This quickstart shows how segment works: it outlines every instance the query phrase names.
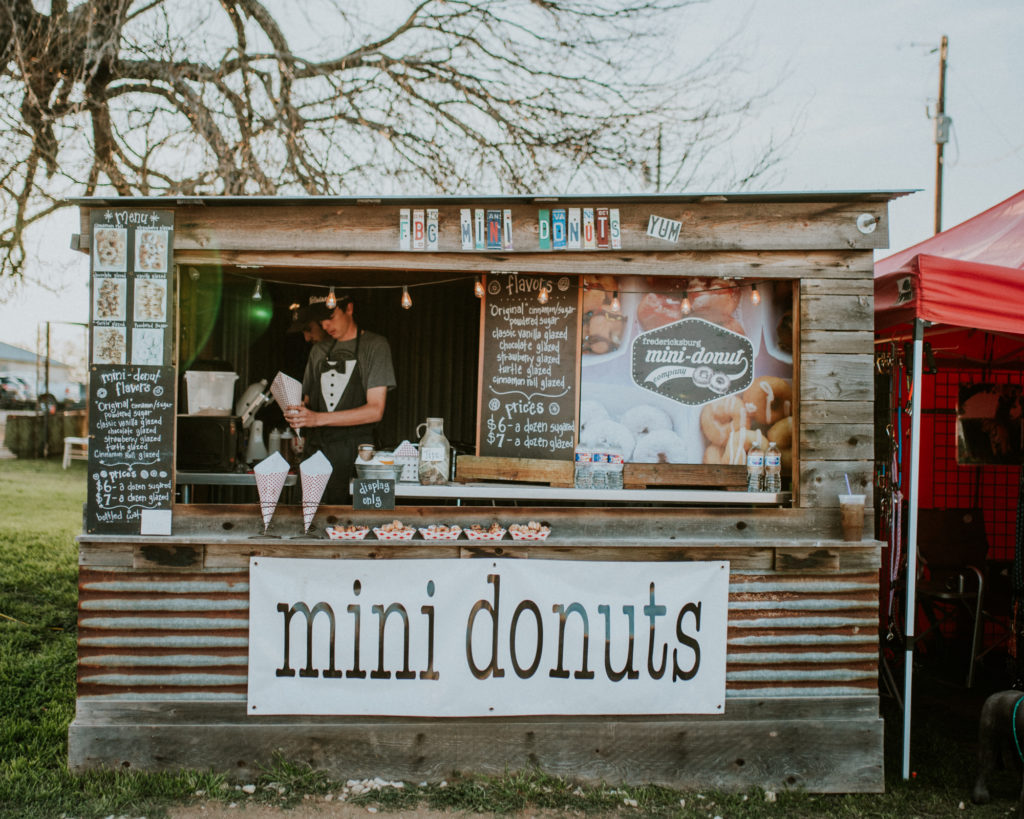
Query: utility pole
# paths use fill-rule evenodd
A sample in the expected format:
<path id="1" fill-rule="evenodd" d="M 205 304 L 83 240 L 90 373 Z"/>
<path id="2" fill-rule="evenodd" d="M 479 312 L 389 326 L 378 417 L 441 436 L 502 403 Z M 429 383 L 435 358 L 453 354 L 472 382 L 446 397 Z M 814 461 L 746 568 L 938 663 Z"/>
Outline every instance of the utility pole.
<path id="1" fill-rule="evenodd" d="M 944 145 L 948 142 L 951 118 L 945 115 L 945 85 L 948 45 L 948 37 L 944 35 L 941 40 L 940 53 L 940 70 L 938 99 L 935 120 L 936 166 L 934 229 L 935 234 L 941 232 L 943 183 Z"/>

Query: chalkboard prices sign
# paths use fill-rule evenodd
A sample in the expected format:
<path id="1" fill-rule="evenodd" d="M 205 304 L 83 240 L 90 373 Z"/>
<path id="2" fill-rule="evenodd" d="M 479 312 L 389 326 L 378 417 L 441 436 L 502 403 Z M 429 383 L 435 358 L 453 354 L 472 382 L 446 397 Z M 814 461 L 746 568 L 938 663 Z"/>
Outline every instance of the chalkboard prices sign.
<path id="1" fill-rule="evenodd" d="M 374 509 L 389 510 L 395 508 L 395 480 L 375 478 L 354 478 L 353 483 L 353 509 Z"/>
<path id="2" fill-rule="evenodd" d="M 483 305 L 477 450 L 479 455 L 542 459 L 572 460 L 574 452 L 580 347 L 579 340 L 579 291 L 576 278 L 510 273 L 489 275 Z M 548 294 L 545 302 L 537 298 L 542 289 Z"/>
<path id="3" fill-rule="evenodd" d="M 175 413 L 172 321 L 173 301 L 173 212 L 111 208 L 91 211 L 91 316 L 89 400 L 89 457 L 86 532 L 104 534 L 170 534 L 173 493 L 173 441 Z"/>

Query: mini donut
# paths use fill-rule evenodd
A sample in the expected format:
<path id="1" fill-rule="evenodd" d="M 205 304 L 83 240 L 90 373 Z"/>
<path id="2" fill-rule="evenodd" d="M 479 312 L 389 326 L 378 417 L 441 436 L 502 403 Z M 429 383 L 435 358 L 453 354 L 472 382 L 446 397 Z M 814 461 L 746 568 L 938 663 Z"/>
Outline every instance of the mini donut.
<path id="1" fill-rule="evenodd" d="M 625 327 L 625 320 L 621 314 L 608 312 L 601 312 L 589 316 L 584 322 L 583 330 L 584 334 L 582 349 L 584 353 L 599 354 L 604 354 L 618 349 L 622 341 Z"/>
<path id="2" fill-rule="evenodd" d="M 644 435 L 657 431 L 673 429 L 673 424 L 669 415 L 664 411 L 656 407 L 649 405 L 640 404 L 629 409 L 622 415 L 620 422 L 624 425 L 636 436 Z"/>
<path id="3" fill-rule="evenodd" d="M 740 302 L 740 289 L 727 280 L 718 278 L 708 280 L 694 279 L 688 293 L 693 310 L 730 316 L 736 310 Z"/>
<path id="4" fill-rule="evenodd" d="M 689 316 L 703 319 L 745 337 L 746 333 L 744 327 L 736 317 L 730 314 L 722 313 L 718 311 L 705 309 L 699 310 L 694 309 Z"/>
<path id="5" fill-rule="evenodd" d="M 788 416 L 778 421 L 769 428 L 766 434 L 767 439 L 776 443 L 780 450 L 788 449 L 792 446 L 793 430 L 793 420 L 792 416 Z"/>
<path id="6" fill-rule="evenodd" d="M 733 429 L 742 429 L 749 428 L 750 424 L 746 409 L 742 400 L 739 395 L 731 395 L 716 400 L 705 405 L 702 409 L 700 417 L 700 424 L 702 432 L 710 444 L 720 447 L 724 447 Z"/>
<path id="7" fill-rule="evenodd" d="M 784 417 L 791 415 L 792 388 L 790 383 L 780 377 L 772 376 L 758 376 L 742 394 L 742 399 L 752 423 L 765 427 L 769 427 Z"/>
<path id="8" fill-rule="evenodd" d="M 683 318 L 681 297 L 658 293 L 646 293 L 637 308 L 637 320 L 643 330 L 651 330 L 677 321 Z"/>
<path id="9" fill-rule="evenodd" d="M 767 445 L 760 430 L 752 429 L 742 429 L 738 428 L 732 430 L 723 450 L 721 463 L 735 465 L 742 465 L 746 463 L 746 453 L 752 446 L 757 445 L 763 448 Z"/>
<path id="10" fill-rule="evenodd" d="M 609 275 L 585 275 L 583 282 L 584 293 L 583 308 L 583 313 L 592 312 L 600 312 L 606 304 L 610 303 L 614 294 L 618 289 L 618 283 L 616 277 Z"/>
<path id="11" fill-rule="evenodd" d="M 598 313 L 603 311 L 606 301 L 606 296 L 610 302 L 611 296 L 602 290 L 592 289 L 584 291 L 583 302 L 583 313 Z"/>
<path id="12" fill-rule="evenodd" d="M 685 444 L 675 432 L 667 429 L 659 429 L 639 437 L 630 461 L 642 463 L 686 463 L 687 456 Z"/>
<path id="13" fill-rule="evenodd" d="M 605 407 L 600 402 L 593 400 L 581 400 L 580 405 L 580 426 L 581 430 L 591 423 L 605 420 L 609 420 L 610 416 Z"/>
<path id="14" fill-rule="evenodd" d="M 635 445 L 635 438 L 626 426 L 611 420 L 603 420 L 588 424 L 581 434 L 581 444 L 589 448 L 604 452 L 611 452 L 621 454 L 625 460 L 629 460 Z"/>
<path id="15" fill-rule="evenodd" d="M 723 451 L 722 447 L 711 444 L 705 450 L 703 457 L 703 464 L 721 464 L 722 462 Z"/>

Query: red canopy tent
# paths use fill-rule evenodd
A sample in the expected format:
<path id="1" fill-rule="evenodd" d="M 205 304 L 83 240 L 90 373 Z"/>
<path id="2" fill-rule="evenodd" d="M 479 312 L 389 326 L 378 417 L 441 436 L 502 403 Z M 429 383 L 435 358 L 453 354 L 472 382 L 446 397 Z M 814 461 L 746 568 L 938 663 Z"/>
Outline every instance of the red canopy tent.
<path id="1" fill-rule="evenodd" d="M 929 334 L 947 332 L 952 328 L 1024 335 L 1024 194 L 1024 189 L 1003 202 L 960 224 L 875 263 L 875 323 L 877 336 L 909 335 L 915 318 L 930 323 Z"/>
<path id="2" fill-rule="evenodd" d="M 905 628 L 907 632 L 904 691 L 903 779 L 909 778 L 909 748 L 914 625 L 916 607 L 917 535 L 923 343 L 927 334 L 937 357 L 954 358 L 988 364 L 1011 359 L 1019 360 L 1024 347 L 1024 190 L 981 214 L 874 264 L 876 344 L 900 338 L 913 338 L 913 375 L 908 496 L 907 575 Z"/>

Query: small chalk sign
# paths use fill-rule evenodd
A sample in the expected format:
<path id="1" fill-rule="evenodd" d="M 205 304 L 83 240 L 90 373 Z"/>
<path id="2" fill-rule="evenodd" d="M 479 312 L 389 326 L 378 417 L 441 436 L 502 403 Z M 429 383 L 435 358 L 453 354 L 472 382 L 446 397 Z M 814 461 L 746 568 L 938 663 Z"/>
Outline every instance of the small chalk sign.
<path id="1" fill-rule="evenodd" d="M 364 509 L 377 510 L 391 510 L 395 508 L 395 491 L 396 483 L 395 479 L 369 478 L 354 478 L 353 483 L 353 509 L 360 510 Z"/>

